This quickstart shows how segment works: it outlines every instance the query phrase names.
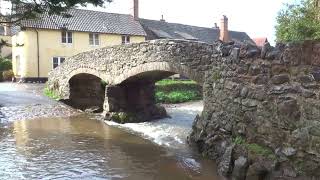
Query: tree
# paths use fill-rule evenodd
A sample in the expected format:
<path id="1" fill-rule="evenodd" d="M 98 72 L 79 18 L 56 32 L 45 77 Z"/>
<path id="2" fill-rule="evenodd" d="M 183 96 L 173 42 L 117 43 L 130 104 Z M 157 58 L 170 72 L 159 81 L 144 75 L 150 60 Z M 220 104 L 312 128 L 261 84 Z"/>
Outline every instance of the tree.
<path id="1" fill-rule="evenodd" d="M 0 57 L 0 70 L 1 74 L 3 70 L 4 71 L 12 69 L 12 65 L 11 61 L 2 57 Z"/>
<path id="2" fill-rule="evenodd" d="M 36 18 L 38 14 L 48 13 L 48 15 L 54 15 L 52 14 L 61 15 L 65 17 L 69 17 L 70 15 L 66 12 L 71 8 L 73 8 L 79 5 L 81 6 L 85 6 L 89 4 L 92 4 L 96 6 L 102 6 L 107 2 L 112 2 L 112 0 L 3 0 L 10 3 L 12 7 L 11 8 L 11 12 L 9 13 L 0 13 L 0 24 L 12 24 L 19 23 L 21 20 L 30 19 Z"/>
<path id="3" fill-rule="evenodd" d="M 307 40 L 320 39 L 320 23 L 319 0 L 302 0 L 301 2 L 293 4 L 287 4 L 284 9 L 280 11 L 277 18 L 276 33 L 276 37 L 278 42 L 285 42 L 296 41 Z"/>

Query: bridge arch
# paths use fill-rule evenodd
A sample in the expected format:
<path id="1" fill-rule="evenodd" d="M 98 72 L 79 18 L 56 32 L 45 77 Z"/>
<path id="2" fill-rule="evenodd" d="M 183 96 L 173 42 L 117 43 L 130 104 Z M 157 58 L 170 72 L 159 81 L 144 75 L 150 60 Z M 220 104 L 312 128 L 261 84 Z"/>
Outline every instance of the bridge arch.
<path id="1" fill-rule="evenodd" d="M 153 62 L 149 63 L 146 63 L 138 66 L 131 69 L 127 72 L 115 79 L 114 84 L 120 84 L 131 79 L 138 78 L 149 78 L 150 80 L 155 82 L 168 77 L 175 74 L 179 74 L 185 77 L 187 77 L 195 81 L 201 85 L 202 85 L 204 78 L 204 73 L 200 72 L 197 72 L 193 69 L 185 65 L 177 64 L 178 63 L 160 62 Z"/>
<path id="2" fill-rule="evenodd" d="M 98 76 L 94 75 L 95 73 L 92 74 L 88 73 L 77 73 L 79 74 L 75 74 L 69 79 L 68 83 L 69 91 L 69 97 L 67 103 L 72 106 L 79 109 L 84 110 L 88 108 L 93 108 L 95 112 L 96 111 L 102 111 L 104 101 L 105 93 L 105 88 L 103 85 L 103 79 L 102 79 Z"/>
<path id="3" fill-rule="evenodd" d="M 73 70 L 68 73 L 66 77 L 66 81 L 69 82 L 71 78 L 72 79 L 75 75 L 76 76 L 80 74 L 89 74 L 97 77 L 104 81 L 108 82 L 112 78 L 108 77 L 108 75 L 104 73 L 102 73 L 100 72 L 95 69 L 91 68 L 87 68 L 81 67 L 82 68 L 78 68 Z"/>

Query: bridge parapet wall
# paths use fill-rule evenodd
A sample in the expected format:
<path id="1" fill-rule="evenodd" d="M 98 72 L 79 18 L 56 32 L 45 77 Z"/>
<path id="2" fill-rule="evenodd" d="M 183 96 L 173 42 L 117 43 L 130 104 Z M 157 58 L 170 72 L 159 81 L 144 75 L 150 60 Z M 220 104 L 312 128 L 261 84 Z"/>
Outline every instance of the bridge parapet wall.
<path id="1" fill-rule="evenodd" d="M 250 178 L 275 179 L 279 177 L 286 179 L 320 177 L 320 130 L 320 42 L 308 41 L 302 43 L 283 45 L 274 48 L 265 46 L 260 54 L 254 55 L 255 50 L 251 50 L 246 47 L 240 48 L 240 58 L 238 64 L 222 64 L 213 68 L 205 77 L 204 90 L 204 102 L 205 106 L 202 115 L 195 120 L 192 133 L 188 140 L 196 143 L 202 151 L 207 156 L 217 160 L 219 173 L 225 176 L 231 176 L 239 178 Z"/>

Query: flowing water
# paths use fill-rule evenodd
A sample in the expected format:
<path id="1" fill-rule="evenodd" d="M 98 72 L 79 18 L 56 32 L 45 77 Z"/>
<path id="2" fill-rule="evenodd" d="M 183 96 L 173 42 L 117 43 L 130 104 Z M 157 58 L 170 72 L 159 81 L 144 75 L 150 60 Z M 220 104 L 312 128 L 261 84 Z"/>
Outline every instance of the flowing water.
<path id="1" fill-rule="evenodd" d="M 196 179 L 213 180 L 220 179 L 216 174 L 216 169 L 213 162 L 202 158 L 197 151 L 189 147 L 186 143 L 186 139 L 190 132 L 193 119 L 197 113 L 201 112 L 202 105 L 198 102 L 176 107 L 168 107 L 167 109 L 172 118 L 165 119 L 144 123 L 137 123 L 122 125 L 102 121 L 100 116 L 80 113 L 60 104 L 19 106 L 0 108 L 1 115 L 0 120 L 0 179 L 102 179 L 159 180 L 165 179 L 172 180 Z M 32 114 L 36 114 L 37 118 L 32 118 Z"/>

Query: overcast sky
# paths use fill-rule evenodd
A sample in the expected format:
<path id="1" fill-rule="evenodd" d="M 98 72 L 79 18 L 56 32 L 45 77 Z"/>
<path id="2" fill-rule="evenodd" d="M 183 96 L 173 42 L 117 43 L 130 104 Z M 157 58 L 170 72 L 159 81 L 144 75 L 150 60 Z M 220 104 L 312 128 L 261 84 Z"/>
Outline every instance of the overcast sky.
<path id="1" fill-rule="evenodd" d="M 220 19 L 222 15 L 227 15 L 229 19 L 229 29 L 237 31 L 243 31 L 248 33 L 250 37 L 258 37 L 262 36 L 267 37 L 270 41 L 274 41 L 275 37 L 274 33 L 275 31 L 274 27 L 276 23 L 275 19 L 279 10 L 283 7 L 283 3 L 291 2 L 294 0 L 140 0 L 140 17 L 143 18 L 159 20 L 163 14 L 165 20 L 168 22 L 180 23 L 206 27 L 213 27 L 215 22 L 220 23 Z M 132 2 L 134 0 L 114 0 L 114 2 L 106 5 L 106 9 L 89 7 L 90 9 L 101 10 L 109 12 L 120 13 L 127 14 L 131 12 Z"/>

